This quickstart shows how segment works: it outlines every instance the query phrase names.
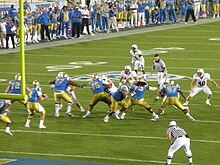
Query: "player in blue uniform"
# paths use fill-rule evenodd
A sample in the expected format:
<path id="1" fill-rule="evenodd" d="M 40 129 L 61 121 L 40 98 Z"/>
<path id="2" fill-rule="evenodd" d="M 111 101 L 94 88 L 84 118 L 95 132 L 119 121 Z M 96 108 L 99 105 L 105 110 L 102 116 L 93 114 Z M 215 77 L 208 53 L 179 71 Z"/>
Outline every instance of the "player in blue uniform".
<path id="1" fill-rule="evenodd" d="M 85 118 L 90 115 L 94 107 L 97 103 L 101 101 L 105 103 L 110 107 L 111 101 L 110 102 L 110 97 L 106 95 L 106 93 L 104 91 L 104 85 L 102 81 L 96 73 L 94 75 L 93 73 L 92 80 L 89 84 L 91 88 L 92 92 L 93 93 L 92 98 L 89 104 L 87 112 L 83 117 L 84 118 Z"/>
<path id="2" fill-rule="evenodd" d="M 20 74 L 16 74 L 15 76 L 15 80 L 10 81 L 8 86 L 7 87 L 5 91 L 7 94 L 11 94 L 20 95 L 21 93 L 21 76 Z M 19 102 L 26 106 L 27 102 L 28 101 L 22 100 L 18 100 Z M 27 86 L 26 88 L 27 92 L 29 89 Z M 12 104 L 14 101 L 11 101 Z"/>
<path id="3" fill-rule="evenodd" d="M 108 114 L 103 120 L 105 121 L 103 122 L 108 122 L 109 118 L 113 115 L 118 119 L 120 119 L 117 114 L 118 113 L 114 113 L 117 111 L 118 107 L 119 106 L 123 107 L 123 108 L 126 112 L 129 107 L 129 103 L 128 105 L 129 100 L 124 100 L 128 97 L 129 91 L 128 87 L 125 85 L 121 85 L 117 90 L 116 92 L 111 95 L 111 109 Z"/>
<path id="4" fill-rule="evenodd" d="M 5 133 L 10 135 L 13 136 L 13 135 L 10 130 L 11 121 L 9 117 L 8 118 L 7 114 L 9 111 L 9 109 L 11 105 L 10 101 L 6 100 L 4 100 L 0 99 L 0 121 L 6 124 L 6 128 Z"/>
<path id="5" fill-rule="evenodd" d="M 131 98 L 129 102 L 129 108 L 135 105 L 139 105 L 143 107 L 151 113 L 153 117 L 151 120 L 151 121 L 155 121 L 159 119 L 158 115 L 156 114 L 155 114 L 150 105 L 149 105 L 144 97 L 145 92 L 148 90 L 153 91 L 157 91 L 157 88 L 155 87 L 150 87 L 146 82 L 146 81 L 139 79 L 138 82 L 134 83 L 131 88 L 130 90 L 131 94 Z M 124 119 L 127 111 L 122 107 L 119 111 L 116 111 L 117 116 L 118 115 L 120 111 L 123 111 L 122 116 L 121 114 L 120 119 Z"/>
<path id="6" fill-rule="evenodd" d="M 45 110 L 39 102 L 47 99 L 47 95 L 43 93 L 39 83 L 37 80 L 34 80 L 33 83 L 33 88 L 30 90 L 29 97 L 27 104 L 28 117 L 25 126 L 27 128 L 31 127 L 30 126 L 31 121 L 35 115 L 36 112 L 41 113 L 40 121 L 39 126 L 40 129 L 43 129 L 47 127 L 44 124 L 44 123 L 46 112 Z"/>
<path id="7" fill-rule="evenodd" d="M 189 113 L 189 109 L 188 107 L 184 107 L 180 101 L 178 97 L 179 92 L 185 99 L 185 97 L 178 84 L 175 84 L 173 80 L 169 80 L 169 83 L 164 85 L 164 86 L 161 92 L 161 95 L 166 97 L 166 98 L 163 102 L 161 107 L 159 109 L 157 113 L 159 116 L 163 111 L 164 113 L 165 108 L 170 105 L 174 105 L 181 110 L 182 110 L 182 111 L 190 120 L 195 121 L 195 120 Z"/>
<path id="8" fill-rule="evenodd" d="M 61 101 L 63 100 L 67 102 L 68 104 L 67 108 L 66 115 L 70 116 L 74 116 L 73 115 L 71 111 L 73 103 L 74 103 L 72 98 L 71 97 L 68 93 L 67 91 L 68 85 L 72 85 L 74 86 L 83 88 L 86 85 L 80 85 L 74 82 L 73 81 L 65 72 L 59 72 L 58 75 L 55 80 L 49 82 L 49 84 L 52 84 L 54 89 L 54 93 L 55 107 L 55 117 L 59 117 L 59 112 L 62 108 L 63 106 Z"/>

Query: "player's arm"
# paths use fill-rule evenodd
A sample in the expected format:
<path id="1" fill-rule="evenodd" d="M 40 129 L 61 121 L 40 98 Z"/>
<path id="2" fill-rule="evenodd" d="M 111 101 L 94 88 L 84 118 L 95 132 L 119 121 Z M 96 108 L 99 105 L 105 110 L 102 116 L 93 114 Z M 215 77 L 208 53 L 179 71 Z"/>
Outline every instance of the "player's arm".
<path id="1" fill-rule="evenodd" d="M 57 80 L 51 80 L 53 81 L 49 81 L 48 84 L 55 84 L 55 81 Z"/>
<path id="2" fill-rule="evenodd" d="M 168 133 L 167 136 L 168 140 L 172 146 L 173 143 L 174 141 L 173 135 L 172 137 L 171 133 Z"/>
<path id="3" fill-rule="evenodd" d="M 191 83 L 191 92 L 193 89 L 196 85 L 196 80 L 194 79 Z"/>
<path id="4" fill-rule="evenodd" d="M 10 91 L 10 85 L 8 85 L 5 91 L 5 93 L 9 93 Z"/>
<path id="5" fill-rule="evenodd" d="M 220 88 L 218 84 L 212 79 L 207 80 L 209 81 L 220 90 Z"/>
<path id="6" fill-rule="evenodd" d="M 70 81 L 69 80 L 68 85 L 70 85 L 82 88 L 87 85 L 84 85 L 86 84 L 81 85 L 72 81 Z"/>

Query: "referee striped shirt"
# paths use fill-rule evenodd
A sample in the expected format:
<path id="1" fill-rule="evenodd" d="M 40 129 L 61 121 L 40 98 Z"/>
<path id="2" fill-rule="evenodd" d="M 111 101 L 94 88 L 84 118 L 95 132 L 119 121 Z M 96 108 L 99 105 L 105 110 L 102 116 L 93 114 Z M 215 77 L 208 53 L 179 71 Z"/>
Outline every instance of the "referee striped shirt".
<path id="1" fill-rule="evenodd" d="M 159 61 L 155 61 L 155 59 L 152 66 L 154 70 L 155 69 L 157 72 L 164 72 L 164 71 L 166 67 L 166 65 L 164 61 L 160 59 Z"/>
<path id="2" fill-rule="evenodd" d="M 169 128 L 168 127 L 167 134 L 168 134 L 172 133 L 170 134 L 175 138 L 181 137 L 186 135 L 185 131 L 181 128 L 177 126 L 173 126 Z"/>

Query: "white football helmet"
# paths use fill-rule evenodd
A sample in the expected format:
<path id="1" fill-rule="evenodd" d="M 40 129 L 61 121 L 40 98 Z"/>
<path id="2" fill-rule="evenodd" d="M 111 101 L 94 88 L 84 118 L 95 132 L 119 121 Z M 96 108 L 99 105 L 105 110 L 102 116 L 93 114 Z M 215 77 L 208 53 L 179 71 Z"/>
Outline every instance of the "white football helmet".
<path id="1" fill-rule="evenodd" d="M 169 124 L 169 126 L 176 126 L 177 125 L 175 121 L 171 121 Z"/>
<path id="2" fill-rule="evenodd" d="M 34 86 L 39 86 L 40 84 L 38 80 L 34 80 L 33 83 Z"/>
<path id="3" fill-rule="evenodd" d="M 203 76 L 205 72 L 204 73 L 204 69 L 200 68 L 197 70 L 197 73 L 200 78 L 201 77 Z"/>
<path id="4" fill-rule="evenodd" d="M 19 73 L 15 75 L 15 80 L 21 80 L 21 75 Z"/>
<path id="5" fill-rule="evenodd" d="M 107 82 L 108 81 L 108 77 L 106 75 L 102 75 L 101 77 L 102 81 Z"/>
<path id="6" fill-rule="evenodd" d="M 134 50 L 138 49 L 138 46 L 136 44 L 132 44 L 132 46 L 131 46 Z"/>
<path id="7" fill-rule="evenodd" d="M 131 71 L 131 66 L 127 65 L 124 67 L 124 70 L 128 70 Z"/>

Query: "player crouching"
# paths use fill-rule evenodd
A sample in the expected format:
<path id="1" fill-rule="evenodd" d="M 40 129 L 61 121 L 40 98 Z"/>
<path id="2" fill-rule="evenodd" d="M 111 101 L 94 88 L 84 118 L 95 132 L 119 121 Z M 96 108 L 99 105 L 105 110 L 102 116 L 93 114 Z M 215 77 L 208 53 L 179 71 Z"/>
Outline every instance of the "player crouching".
<path id="1" fill-rule="evenodd" d="M 40 121 L 39 126 L 40 129 L 43 129 L 47 127 L 44 124 L 44 123 L 46 112 L 45 110 L 39 102 L 47 99 L 47 95 L 45 93 L 44 95 L 40 86 L 39 87 L 40 83 L 36 80 L 34 80 L 33 83 L 33 88 L 30 90 L 29 97 L 27 105 L 27 110 L 29 115 L 28 116 L 25 126 L 27 128 L 31 127 L 30 126 L 31 121 L 35 115 L 35 112 L 37 112 L 41 113 Z"/>
<path id="2" fill-rule="evenodd" d="M 9 109 L 11 105 L 10 101 L 6 100 L 4 100 L 0 99 L 0 120 L 4 123 L 6 123 L 6 128 L 5 133 L 10 135 L 13 136 L 13 135 L 10 130 L 11 121 L 7 115 L 9 111 Z"/>

